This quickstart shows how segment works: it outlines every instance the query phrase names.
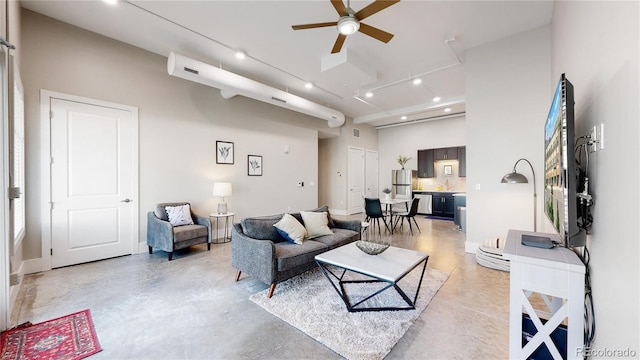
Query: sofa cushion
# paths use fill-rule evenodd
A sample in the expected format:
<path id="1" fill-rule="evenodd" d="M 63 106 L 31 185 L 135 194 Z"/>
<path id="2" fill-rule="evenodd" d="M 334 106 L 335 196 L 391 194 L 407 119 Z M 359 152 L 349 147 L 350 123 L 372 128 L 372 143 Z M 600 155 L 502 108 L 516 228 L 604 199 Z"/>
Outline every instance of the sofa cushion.
<path id="1" fill-rule="evenodd" d="M 325 212 L 327 216 L 328 222 L 328 224 L 327 224 L 329 228 L 333 228 L 335 226 L 328 209 L 328 206 L 324 206 L 310 210 L 306 210 L 309 212 Z M 297 212 L 295 213 L 291 213 L 291 215 L 295 217 L 300 223 L 304 225 L 304 222 L 300 213 L 301 212 Z"/>
<path id="2" fill-rule="evenodd" d="M 304 226 L 297 220 L 289 214 L 284 214 L 280 221 L 273 225 L 284 238 L 288 241 L 292 243 L 298 244 L 302 244 L 307 236 L 307 232 Z"/>
<path id="3" fill-rule="evenodd" d="M 189 204 L 188 202 L 173 202 L 169 203 L 160 203 L 156 204 L 156 207 L 154 211 L 155 216 L 160 219 L 164 221 L 169 221 L 169 220 L 165 207 L 170 206 L 178 206 L 182 205 Z"/>
<path id="4" fill-rule="evenodd" d="M 175 226 L 192 225 L 194 224 L 193 220 L 191 216 L 190 205 L 186 203 L 185 205 L 175 206 L 166 206 L 165 209 L 170 223 Z"/>
<path id="5" fill-rule="evenodd" d="M 333 228 L 333 235 L 327 235 L 318 237 L 312 240 L 318 242 L 325 244 L 330 249 L 345 245 L 357 239 L 358 232 L 352 230 Z"/>
<path id="6" fill-rule="evenodd" d="M 202 237 L 208 237 L 208 230 L 206 226 L 200 225 L 185 225 L 183 226 L 178 226 L 173 228 L 174 237 L 174 241 L 178 242 L 195 238 Z"/>
<path id="7" fill-rule="evenodd" d="M 328 226 L 328 220 L 327 213 L 323 212 L 313 212 L 301 211 L 300 213 L 304 222 L 304 227 L 307 232 L 307 239 L 312 239 L 324 235 L 332 235 L 333 233 Z"/>
<path id="8" fill-rule="evenodd" d="M 329 249 L 325 244 L 315 241 L 306 241 L 301 244 L 295 244 L 287 242 L 283 242 L 275 244 L 275 253 L 278 271 L 286 271 L 314 261 L 315 256 Z"/>
<path id="9" fill-rule="evenodd" d="M 278 232 L 276 228 L 273 225 L 280 221 L 283 216 L 283 214 L 269 216 L 245 218 L 241 220 L 241 224 L 243 232 L 248 237 L 261 240 L 270 240 L 276 242 L 286 241 Z"/>

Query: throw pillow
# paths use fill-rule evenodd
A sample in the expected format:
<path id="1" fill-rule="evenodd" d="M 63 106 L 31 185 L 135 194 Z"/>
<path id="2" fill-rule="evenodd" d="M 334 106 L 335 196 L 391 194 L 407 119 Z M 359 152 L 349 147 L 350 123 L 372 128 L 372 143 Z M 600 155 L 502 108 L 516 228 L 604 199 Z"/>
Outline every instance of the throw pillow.
<path id="1" fill-rule="evenodd" d="M 290 242 L 297 244 L 302 244 L 307 234 L 305 227 L 297 220 L 291 215 L 285 213 L 280 221 L 273 225 L 278 231 L 282 236 Z"/>
<path id="2" fill-rule="evenodd" d="M 313 212 L 301 211 L 300 213 L 304 222 L 304 226 L 307 232 L 307 238 L 310 239 L 318 237 L 324 235 L 332 235 L 333 233 L 328 226 L 328 216 L 326 212 Z"/>
<path id="3" fill-rule="evenodd" d="M 193 220 L 191 216 L 190 208 L 189 204 L 178 206 L 169 206 L 165 207 L 170 223 L 175 226 L 188 225 L 194 225 Z"/>

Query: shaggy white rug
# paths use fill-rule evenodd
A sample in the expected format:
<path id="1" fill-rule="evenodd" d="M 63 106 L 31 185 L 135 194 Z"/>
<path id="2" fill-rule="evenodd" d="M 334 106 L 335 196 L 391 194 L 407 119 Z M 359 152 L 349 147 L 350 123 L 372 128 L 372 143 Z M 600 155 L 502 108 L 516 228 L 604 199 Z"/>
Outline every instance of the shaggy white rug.
<path id="1" fill-rule="evenodd" d="M 449 274 L 427 267 L 414 310 L 349 313 L 343 301 L 320 270 L 314 269 L 277 285 L 272 299 L 267 298 L 268 289 L 255 294 L 250 297 L 252 301 L 341 355 L 348 359 L 381 359 L 385 357 L 427 306 L 433 297 L 448 278 Z M 406 304 L 392 287 L 363 304 L 370 306 L 406 306 Z M 381 288 L 382 284 L 361 284 L 346 284 L 347 293 L 354 303 Z M 422 268 L 421 264 L 398 283 L 402 289 L 413 301 Z M 348 273 L 348 279 L 363 279 L 358 274 Z"/>

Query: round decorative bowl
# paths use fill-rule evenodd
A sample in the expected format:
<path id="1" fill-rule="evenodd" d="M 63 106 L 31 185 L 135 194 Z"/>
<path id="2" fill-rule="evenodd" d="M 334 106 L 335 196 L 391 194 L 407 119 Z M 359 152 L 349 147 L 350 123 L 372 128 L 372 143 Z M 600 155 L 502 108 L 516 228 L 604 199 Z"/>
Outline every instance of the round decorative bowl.
<path id="1" fill-rule="evenodd" d="M 377 255 L 383 252 L 389 248 L 390 244 L 384 244 L 367 241 L 360 240 L 355 242 L 356 245 L 359 249 L 367 254 L 372 255 Z"/>

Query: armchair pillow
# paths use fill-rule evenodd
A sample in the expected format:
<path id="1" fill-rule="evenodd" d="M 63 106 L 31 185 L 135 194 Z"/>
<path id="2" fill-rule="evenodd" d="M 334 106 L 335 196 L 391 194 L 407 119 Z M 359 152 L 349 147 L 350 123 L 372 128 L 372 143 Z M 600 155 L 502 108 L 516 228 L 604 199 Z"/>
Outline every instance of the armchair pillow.
<path id="1" fill-rule="evenodd" d="M 178 206 L 166 206 L 166 211 L 170 222 L 173 226 L 190 225 L 194 224 L 193 220 L 191 216 L 190 205 L 188 204 Z"/>
<path id="2" fill-rule="evenodd" d="M 333 235 L 333 233 L 328 226 L 328 212 L 316 212 L 300 211 L 300 213 L 304 223 L 304 226 L 307 232 L 307 238 L 310 239 L 325 235 Z"/>
<path id="3" fill-rule="evenodd" d="M 290 242 L 297 244 L 302 244 L 307 234 L 305 227 L 297 220 L 291 215 L 285 213 L 280 221 L 273 225 L 278 231 L 282 236 Z"/>

